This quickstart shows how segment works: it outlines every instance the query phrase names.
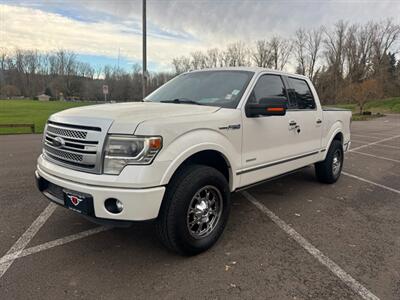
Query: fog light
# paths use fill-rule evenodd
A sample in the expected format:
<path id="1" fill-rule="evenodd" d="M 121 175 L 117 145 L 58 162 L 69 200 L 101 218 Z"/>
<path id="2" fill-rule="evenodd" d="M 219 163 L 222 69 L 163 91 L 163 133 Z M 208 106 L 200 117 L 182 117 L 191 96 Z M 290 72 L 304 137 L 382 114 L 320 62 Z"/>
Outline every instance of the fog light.
<path id="1" fill-rule="evenodd" d="M 116 214 L 122 212 L 123 208 L 123 203 L 117 199 L 113 198 L 109 198 L 105 200 L 104 204 L 107 211 L 111 213 Z"/>

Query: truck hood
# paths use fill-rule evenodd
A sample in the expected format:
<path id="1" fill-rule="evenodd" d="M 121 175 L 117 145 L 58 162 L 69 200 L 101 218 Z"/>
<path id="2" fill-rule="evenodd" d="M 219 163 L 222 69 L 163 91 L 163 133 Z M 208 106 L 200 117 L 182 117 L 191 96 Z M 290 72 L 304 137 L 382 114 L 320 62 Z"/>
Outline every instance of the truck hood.
<path id="1" fill-rule="evenodd" d="M 220 109 L 219 107 L 205 106 L 185 104 L 159 103 L 142 102 L 128 102 L 130 103 L 107 104 L 93 105 L 69 109 L 52 115 L 50 119 L 57 122 L 74 123 L 81 125 L 86 125 L 90 126 L 92 121 L 97 124 L 102 120 L 106 123 L 111 124 L 109 131 L 111 133 L 125 133 L 129 134 L 133 133 L 139 124 L 145 121 L 157 119 L 173 118 L 180 116 L 185 116 L 214 113 Z"/>

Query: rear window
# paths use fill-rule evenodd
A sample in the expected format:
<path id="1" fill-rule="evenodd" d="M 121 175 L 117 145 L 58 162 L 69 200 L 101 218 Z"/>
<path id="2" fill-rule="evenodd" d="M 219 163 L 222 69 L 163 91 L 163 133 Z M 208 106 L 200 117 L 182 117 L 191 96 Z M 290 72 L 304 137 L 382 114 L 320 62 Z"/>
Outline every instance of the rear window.
<path id="1" fill-rule="evenodd" d="M 291 97 L 291 102 L 296 103 L 297 109 L 315 109 L 316 107 L 315 101 L 313 97 L 313 95 L 309 87 L 309 86 L 305 80 L 294 78 L 289 77 L 288 79 L 290 87 L 289 91 L 290 99 Z"/>

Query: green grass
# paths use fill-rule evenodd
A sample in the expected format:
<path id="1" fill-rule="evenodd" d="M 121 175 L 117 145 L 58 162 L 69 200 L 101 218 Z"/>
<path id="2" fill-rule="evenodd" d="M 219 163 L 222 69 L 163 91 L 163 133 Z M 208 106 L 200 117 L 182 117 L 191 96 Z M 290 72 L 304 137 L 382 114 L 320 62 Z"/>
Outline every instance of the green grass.
<path id="1" fill-rule="evenodd" d="M 35 123 L 35 133 L 42 133 L 45 124 L 49 116 L 54 113 L 62 110 L 74 107 L 95 104 L 92 102 L 63 102 L 57 101 L 43 102 L 31 100 L 0 100 L 0 124 L 13 123 Z M 388 113 L 400 113 L 400 97 L 367 102 L 365 106 L 365 111 L 372 111 L 374 114 L 379 113 L 383 114 Z M 333 106 L 352 110 L 354 114 L 353 120 L 367 120 L 376 117 L 375 115 L 371 116 L 363 116 L 357 115 L 359 109 L 356 104 L 339 104 Z M 30 133 L 30 128 L 0 128 L 0 134 Z"/>
<path id="2" fill-rule="evenodd" d="M 74 107 L 95 104 L 92 102 L 67 102 L 55 101 L 43 102 L 31 100 L 0 100 L 0 124 L 19 123 L 35 123 L 35 133 L 42 133 L 46 122 L 49 116 L 54 113 L 63 110 Z M 0 128 L 0 134 L 30 133 L 30 128 Z"/>
<path id="3" fill-rule="evenodd" d="M 370 101 L 365 104 L 364 111 L 370 111 L 373 113 L 382 113 L 380 114 L 389 113 L 400 113 L 400 97 L 395 97 L 397 98 L 391 98 L 387 99 Z M 355 114 L 359 112 L 359 107 L 355 104 L 336 104 L 338 105 L 333 105 L 334 107 L 338 107 L 352 110 Z"/>
<path id="4" fill-rule="evenodd" d="M 355 121 L 365 121 L 369 120 L 374 119 L 385 116 L 386 115 L 378 113 L 380 114 L 365 115 L 361 115 L 357 113 L 352 115 L 352 120 Z"/>

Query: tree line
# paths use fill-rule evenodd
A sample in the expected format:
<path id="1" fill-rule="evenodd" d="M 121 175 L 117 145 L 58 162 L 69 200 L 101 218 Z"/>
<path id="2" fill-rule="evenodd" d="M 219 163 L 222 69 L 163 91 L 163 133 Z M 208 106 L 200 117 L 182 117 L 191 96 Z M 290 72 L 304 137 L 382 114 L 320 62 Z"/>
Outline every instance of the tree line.
<path id="1" fill-rule="evenodd" d="M 53 99 L 101 101 L 105 99 L 102 90 L 103 85 L 108 85 L 109 89 L 108 99 L 118 101 L 136 101 L 142 99 L 142 75 L 141 68 L 138 64 L 134 64 L 130 72 L 116 66 L 106 66 L 96 68 L 87 63 L 81 62 L 73 52 L 62 50 L 50 53 L 41 53 L 35 50 L 23 50 L 17 49 L 12 52 L 0 51 L 0 99 L 16 98 L 23 97 L 32 99 L 43 93 L 49 96 Z M 156 73 L 148 73 L 148 91 L 152 91 L 172 78 L 173 74 L 160 72 Z"/>
<path id="2" fill-rule="evenodd" d="M 400 96 L 400 60 L 395 59 L 400 47 L 400 26 L 389 19 L 381 22 L 368 22 L 364 24 L 352 24 L 341 20 L 329 28 L 323 26 L 307 30 L 300 27 L 291 38 L 275 36 L 270 39 L 257 40 L 250 46 L 240 41 L 230 44 L 223 50 L 215 48 L 204 51 L 197 51 L 185 56 L 174 58 L 172 62 L 176 73 L 180 73 L 194 69 L 241 66 L 255 66 L 279 70 L 285 70 L 289 64 L 296 66 L 296 73 L 308 76 L 313 82 L 323 103 L 331 104 L 339 102 L 357 102 L 362 110 L 364 103 L 369 100 L 395 96 Z"/>
<path id="3" fill-rule="evenodd" d="M 151 72 L 148 77 L 148 91 L 150 92 L 176 75 L 186 71 L 207 68 L 238 66 L 256 66 L 284 71 L 290 66 L 295 66 L 296 73 L 308 76 L 313 81 L 323 102 L 330 104 L 340 102 L 357 102 L 362 110 L 364 101 L 386 97 L 400 96 L 400 59 L 395 59 L 400 47 L 400 25 L 389 19 L 381 22 L 370 21 L 364 24 L 354 24 L 344 21 L 340 21 L 330 27 L 321 27 L 309 29 L 300 28 L 290 37 L 275 36 L 269 39 L 258 40 L 249 45 L 241 41 L 230 44 L 223 48 L 214 48 L 203 51 L 196 51 L 184 56 L 174 58 L 171 62 L 175 72 Z M 140 100 L 142 96 L 142 74 L 140 65 L 133 65 L 130 72 L 115 66 L 108 66 L 96 68 L 87 63 L 79 61 L 76 54 L 62 50 L 52 53 L 40 53 L 34 50 L 29 51 L 17 49 L 11 53 L 0 50 L 0 94 L 2 98 L 19 96 L 34 97 L 41 93 L 45 93 L 57 100 L 61 97 L 67 98 L 99 101 L 103 99 L 102 84 L 109 85 L 109 99 L 119 101 Z"/>

